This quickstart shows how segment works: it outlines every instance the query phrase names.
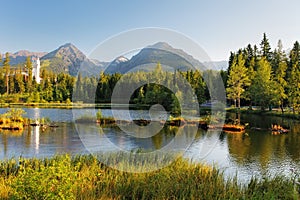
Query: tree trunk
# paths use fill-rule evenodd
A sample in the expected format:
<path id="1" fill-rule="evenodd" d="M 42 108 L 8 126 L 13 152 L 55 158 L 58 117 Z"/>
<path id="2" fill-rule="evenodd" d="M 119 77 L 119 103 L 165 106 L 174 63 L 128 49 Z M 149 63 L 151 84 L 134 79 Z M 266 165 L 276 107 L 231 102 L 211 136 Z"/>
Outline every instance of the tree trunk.
<path id="1" fill-rule="evenodd" d="M 9 93 L 9 84 L 8 75 L 6 75 L 6 90 L 7 96 Z"/>
<path id="2" fill-rule="evenodd" d="M 240 109 L 240 98 L 237 99 L 238 109 Z"/>
<path id="3" fill-rule="evenodd" d="M 284 102 L 280 102 L 280 106 L 282 114 L 284 114 L 283 103 Z"/>
<path id="4" fill-rule="evenodd" d="M 293 113 L 294 115 L 295 113 L 295 107 L 294 106 L 292 107 Z"/>

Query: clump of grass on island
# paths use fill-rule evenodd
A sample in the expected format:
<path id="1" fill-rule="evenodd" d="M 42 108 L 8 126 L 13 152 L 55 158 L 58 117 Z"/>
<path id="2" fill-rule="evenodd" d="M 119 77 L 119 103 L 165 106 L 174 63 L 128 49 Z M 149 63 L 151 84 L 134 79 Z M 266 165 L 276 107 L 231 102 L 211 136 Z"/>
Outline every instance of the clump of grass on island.
<path id="1" fill-rule="evenodd" d="M 26 113 L 25 112 L 23 109 L 18 108 L 11 108 L 5 113 L 0 115 L 0 129 L 9 130 L 23 130 L 23 127 L 30 121 L 22 116 Z"/>
<path id="2" fill-rule="evenodd" d="M 76 118 L 75 122 L 80 123 L 94 123 L 105 124 L 103 125 L 108 124 L 115 124 L 115 119 L 112 117 L 104 117 L 102 114 L 101 108 L 100 110 L 99 108 L 97 112 L 95 117 L 93 114 L 89 113 L 87 113 L 81 116 L 77 119 Z"/>
<path id="3" fill-rule="evenodd" d="M 81 155 L 72 157 L 68 155 L 60 155 L 52 158 L 38 159 L 26 159 L 20 158 L 18 161 L 14 159 L 0 162 L 0 199 L 299 199 L 299 192 L 295 190 L 293 181 L 281 176 L 276 176 L 273 178 L 267 177 L 261 180 L 253 178 L 248 185 L 243 186 L 238 184 L 236 177 L 226 180 L 223 175 L 223 173 L 216 168 L 201 164 L 196 164 L 182 158 L 178 159 L 167 167 L 147 173 L 130 173 L 116 170 L 106 166 L 100 162 L 95 156 L 89 155 Z M 111 161 L 122 162 L 123 166 L 131 164 L 125 159 L 119 160 L 120 154 L 117 153 L 110 156 Z M 139 166 L 142 167 L 151 167 L 151 163 Z"/>

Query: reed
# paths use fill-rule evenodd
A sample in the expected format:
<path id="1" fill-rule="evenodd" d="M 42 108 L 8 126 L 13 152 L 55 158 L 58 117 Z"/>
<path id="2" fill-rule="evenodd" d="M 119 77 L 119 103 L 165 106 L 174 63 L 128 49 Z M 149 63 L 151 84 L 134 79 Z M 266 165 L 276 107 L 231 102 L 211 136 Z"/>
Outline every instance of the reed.
<path id="1" fill-rule="evenodd" d="M 261 180 L 254 178 L 246 185 L 240 185 L 235 177 L 229 179 L 225 179 L 222 172 L 216 168 L 202 164 L 194 163 L 180 157 L 176 160 L 166 167 L 146 173 L 130 173 L 113 169 L 100 162 L 97 156 L 89 155 L 78 155 L 74 156 L 66 155 L 59 155 L 52 158 L 38 159 L 27 159 L 21 158 L 8 160 L 0 162 L 0 199 L 297 199 L 300 197 L 294 186 L 293 181 L 283 176 L 267 177 Z M 125 166 L 130 166 L 132 163 L 128 158 L 133 156 L 125 157 L 123 153 L 113 153 L 113 154 L 99 155 L 107 157 L 111 163 L 115 162 Z M 156 163 L 145 160 L 138 165 L 141 169 L 150 167 Z M 169 157 L 161 158 L 157 155 L 158 162 Z M 140 152 L 131 152 L 134 154 Z"/>

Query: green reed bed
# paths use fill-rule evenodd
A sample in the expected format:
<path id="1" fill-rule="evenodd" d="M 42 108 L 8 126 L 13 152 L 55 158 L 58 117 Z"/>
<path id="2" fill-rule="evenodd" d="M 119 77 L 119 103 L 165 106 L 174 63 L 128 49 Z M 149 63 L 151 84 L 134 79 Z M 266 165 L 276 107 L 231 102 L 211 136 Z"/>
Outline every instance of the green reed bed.
<path id="1" fill-rule="evenodd" d="M 155 158 L 159 162 L 167 162 L 173 160 L 175 157 L 166 155 L 161 157 L 154 155 L 147 158 L 143 157 L 137 157 L 131 154 L 117 153 L 110 155 L 101 155 L 97 157 L 90 155 L 80 155 L 72 157 L 68 155 L 61 155 L 48 159 L 13 159 L 0 162 L 0 199 L 298 199 L 299 195 L 294 186 L 293 181 L 281 176 L 277 176 L 274 178 L 258 180 L 253 178 L 248 185 L 242 186 L 237 183 L 236 176 L 230 180 L 225 180 L 223 174 L 216 168 L 200 164 L 192 163 L 180 157 L 177 160 L 166 167 L 146 173 L 132 173 L 116 170 L 101 163 L 100 160 L 119 167 L 123 165 L 127 169 L 147 170 L 151 169 L 151 165 L 155 167 Z M 134 162 L 135 166 L 131 166 Z"/>

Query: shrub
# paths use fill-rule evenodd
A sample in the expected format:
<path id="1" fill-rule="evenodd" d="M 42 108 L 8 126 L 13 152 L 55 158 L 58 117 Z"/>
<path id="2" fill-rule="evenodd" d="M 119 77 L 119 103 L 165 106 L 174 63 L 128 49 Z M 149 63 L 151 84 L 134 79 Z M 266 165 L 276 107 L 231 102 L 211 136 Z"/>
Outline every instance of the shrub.
<path id="1" fill-rule="evenodd" d="M 39 164 L 35 166 L 36 162 L 30 162 L 27 160 L 20 160 L 20 166 L 19 173 L 17 177 L 12 186 L 15 190 L 14 194 L 14 198 L 21 199 L 75 199 L 75 190 L 74 181 L 76 177 L 77 172 L 72 169 L 70 160 L 71 161 L 69 156 L 65 156 L 58 159 L 53 160 L 46 166 Z"/>

